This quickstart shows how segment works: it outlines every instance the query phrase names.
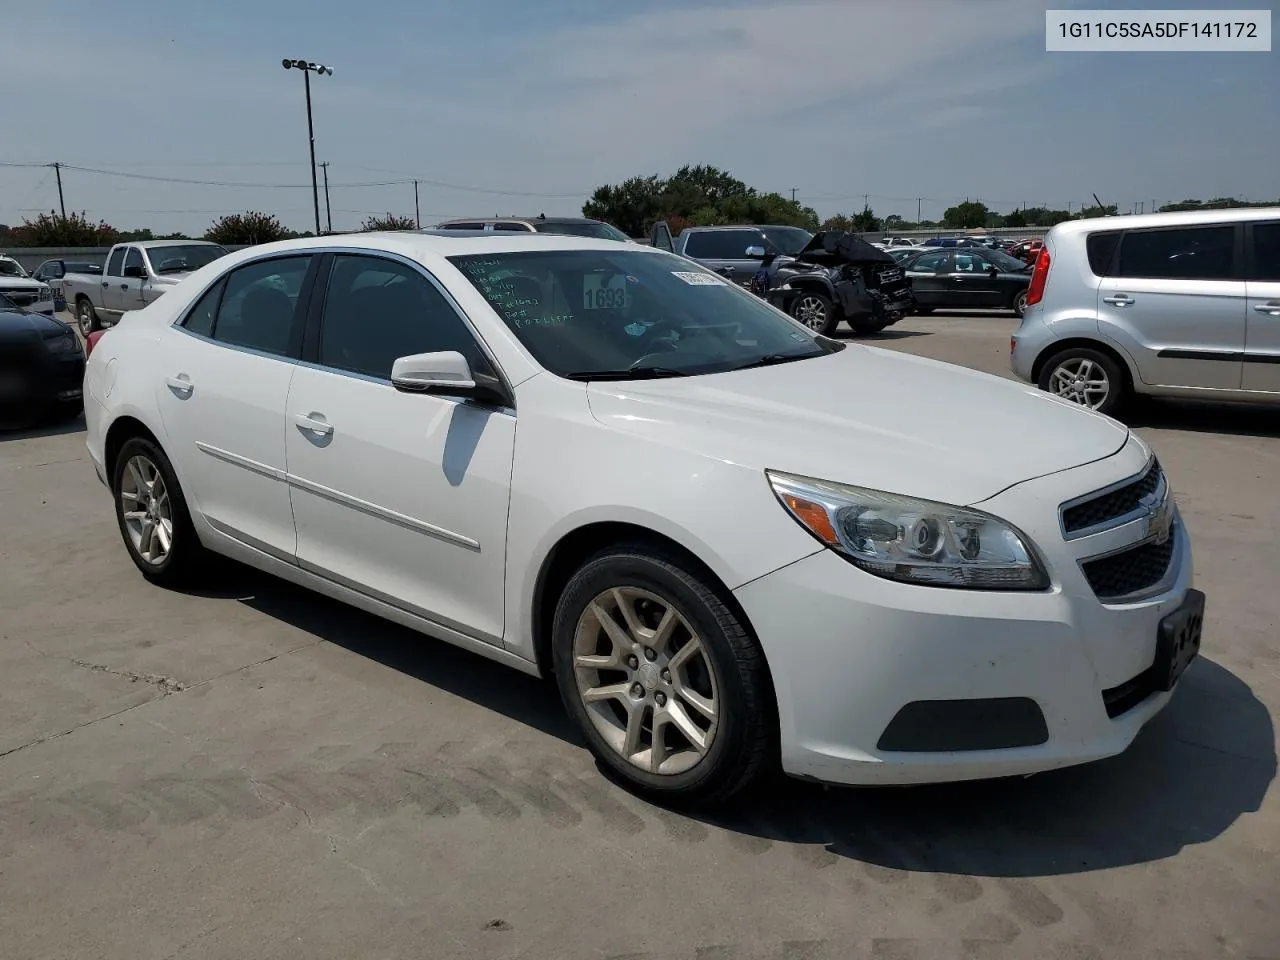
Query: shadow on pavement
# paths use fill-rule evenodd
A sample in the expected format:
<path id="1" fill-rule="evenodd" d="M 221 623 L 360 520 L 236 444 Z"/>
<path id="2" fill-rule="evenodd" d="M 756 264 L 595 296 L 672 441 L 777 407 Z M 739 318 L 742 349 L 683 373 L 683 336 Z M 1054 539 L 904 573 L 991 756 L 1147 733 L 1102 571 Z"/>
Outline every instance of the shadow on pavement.
<path id="1" fill-rule="evenodd" d="M 1132 412 L 1124 414 L 1122 418 L 1128 426 L 1259 437 L 1280 437 L 1280 401 L 1273 405 L 1265 405 L 1165 399 L 1159 400 L 1142 398 Z"/>
<path id="2" fill-rule="evenodd" d="M 870 864 L 907 871 L 998 877 L 1017 877 L 1077 873 L 1169 858 L 1186 846 L 1207 842 L 1225 832 L 1242 814 L 1258 810 L 1277 771 L 1272 716 L 1243 681 L 1217 663 L 1202 657 L 1189 669 L 1169 706 L 1145 728 L 1128 752 L 1116 758 L 1027 778 L 918 787 L 834 788 L 778 777 L 716 814 L 697 814 L 693 818 L 747 836 L 785 843 L 824 847 L 828 852 Z M 552 685 L 236 564 L 227 573 L 226 595 L 323 639 L 566 742 L 583 747 L 583 741 L 562 706 Z"/>
<path id="3" fill-rule="evenodd" d="M 83 433 L 85 429 L 85 422 L 82 414 L 77 414 L 74 418 L 58 421 L 53 421 L 17 429 L 6 429 L 0 423 L 0 443 L 11 441 L 37 439 L 47 437 Z"/>
<path id="4" fill-rule="evenodd" d="M 878 341 L 894 340 L 933 335 L 934 331 L 902 329 L 894 327 L 885 329 L 875 334 L 858 334 L 847 328 L 841 327 L 836 330 L 832 337 L 837 339 L 874 344 Z"/>

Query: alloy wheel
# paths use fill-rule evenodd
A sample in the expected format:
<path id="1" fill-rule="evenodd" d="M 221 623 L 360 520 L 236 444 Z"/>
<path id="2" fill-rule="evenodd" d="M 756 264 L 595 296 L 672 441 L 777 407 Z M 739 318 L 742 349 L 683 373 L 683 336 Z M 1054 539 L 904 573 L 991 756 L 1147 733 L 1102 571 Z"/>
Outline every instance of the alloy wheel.
<path id="1" fill-rule="evenodd" d="M 162 475 L 154 462 L 144 455 L 135 455 L 127 463 L 121 482 L 120 498 L 124 523 L 135 552 L 145 563 L 155 566 L 162 565 L 172 549 L 174 528 L 171 501 Z"/>
<path id="2" fill-rule="evenodd" d="M 1106 370 L 1093 360 L 1083 357 L 1074 357 L 1062 361 L 1054 369 L 1049 379 L 1049 392 L 1068 400 L 1095 410 L 1105 403 L 1111 392 L 1111 384 Z"/>
<path id="3" fill-rule="evenodd" d="M 814 330 L 821 331 L 826 323 L 826 305 L 819 297 L 809 295 L 801 298 L 793 312 L 793 316 L 806 326 Z"/>
<path id="4" fill-rule="evenodd" d="M 651 774 L 676 775 L 692 768 L 710 751 L 719 727 L 721 703 L 714 663 L 701 637 L 669 601 L 637 587 L 613 587 L 598 594 L 583 610 L 574 633 L 573 664 L 577 690 L 591 723 L 610 748 L 632 765 Z"/>
<path id="5" fill-rule="evenodd" d="M 81 334 L 85 339 L 92 332 L 93 326 L 93 308 L 87 300 L 82 300 L 79 305 L 78 314 L 78 320 Z"/>

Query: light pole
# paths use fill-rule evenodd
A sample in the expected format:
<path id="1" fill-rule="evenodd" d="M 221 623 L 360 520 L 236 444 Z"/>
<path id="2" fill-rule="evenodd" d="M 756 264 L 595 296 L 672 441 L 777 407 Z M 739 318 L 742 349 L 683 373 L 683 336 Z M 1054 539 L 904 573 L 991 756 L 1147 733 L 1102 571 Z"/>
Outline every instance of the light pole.
<path id="1" fill-rule="evenodd" d="M 311 176 L 313 188 L 313 202 L 315 218 L 315 232 L 318 237 L 321 233 L 315 153 L 314 134 L 312 116 L 310 84 L 310 73 L 315 72 L 320 75 L 333 75 L 333 68 L 315 62 L 286 58 L 281 61 L 284 69 L 298 69 L 304 73 L 304 79 L 310 151 Z"/>

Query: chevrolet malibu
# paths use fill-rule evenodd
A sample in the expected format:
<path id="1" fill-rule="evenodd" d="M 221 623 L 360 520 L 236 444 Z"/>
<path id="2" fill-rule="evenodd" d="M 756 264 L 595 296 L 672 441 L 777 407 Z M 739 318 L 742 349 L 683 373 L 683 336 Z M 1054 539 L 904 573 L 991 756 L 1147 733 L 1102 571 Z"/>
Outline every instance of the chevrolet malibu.
<path id="1" fill-rule="evenodd" d="M 165 586 L 192 576 L 210 551 L 235 559 L 531 674 L 551 677 L 597 759 L 646 796 L 703 805 L 724 800 L 776 764 L 793 776 L 847 784 L 915 783 L 1026 774 L 1118 754 L 1164 705 L 1199 646 L 1204 596 L 1193 588 L 1190 544 L 1161 467 L 1146 444 L 1112 419 L 1019 384 L 940 363 L 822 337 L 692 261 L 646 247 L 533 234 L 469 238 L 410 233 L 305 239 L 257 246 L 216 260 L 105 334 L 89 357 L 85 382 L 89 453 L 112 498 L 125 549 L 145 578 Z"/>

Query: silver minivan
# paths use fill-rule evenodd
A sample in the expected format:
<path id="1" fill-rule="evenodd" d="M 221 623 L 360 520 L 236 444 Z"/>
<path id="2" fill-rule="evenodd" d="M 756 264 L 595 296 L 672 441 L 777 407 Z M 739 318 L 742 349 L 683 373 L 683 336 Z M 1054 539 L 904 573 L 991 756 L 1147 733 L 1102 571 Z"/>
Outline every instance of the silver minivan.
<path id="1" fill-rule="evenodd" d="M 1280 207 L 1256 207 L 1077 220 L 1060 223 L 1048 232 L 1029 287 L 1027 311 L 1011 340 L 1011 368 L 1018 376 L 1054 394 L 1105 413 L 1115 413 L 1133 394 L 1280 403 Z"/>

